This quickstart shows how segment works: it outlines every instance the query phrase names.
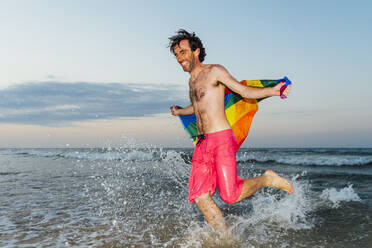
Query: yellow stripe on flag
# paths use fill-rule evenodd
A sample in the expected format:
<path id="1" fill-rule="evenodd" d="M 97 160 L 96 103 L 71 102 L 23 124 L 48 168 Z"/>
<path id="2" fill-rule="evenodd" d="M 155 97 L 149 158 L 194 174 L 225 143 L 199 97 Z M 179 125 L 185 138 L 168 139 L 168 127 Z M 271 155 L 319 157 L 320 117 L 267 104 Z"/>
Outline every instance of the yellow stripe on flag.
<path id="1" fill-rule="evenodd" d="M 254 114 L 258 109 L 258 105 L 256 100 L 249 100 L 245 99 L 238 102 L 231 106 L 227 109 L 225 111 L 227 118 L 231 126 L 233 125 L 240 119 L 245 115 L 254 110 Z"/>

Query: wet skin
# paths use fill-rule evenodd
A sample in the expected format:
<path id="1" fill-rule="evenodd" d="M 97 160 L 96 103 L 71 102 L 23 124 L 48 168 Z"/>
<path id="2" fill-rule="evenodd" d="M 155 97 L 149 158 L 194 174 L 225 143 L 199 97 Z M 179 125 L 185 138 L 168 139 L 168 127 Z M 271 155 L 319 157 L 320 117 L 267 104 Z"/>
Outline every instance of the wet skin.
<path id="1" fill-rule="evenodd" d="M 280 95 L 280 89 L 285 83 L 280 83 L 271 88 L 259 88 L 246 86 L 242 85 L 234 78 L 230 74 L 223 66 L 215 64 L 211 65 L 202 64 L 198 57 L 200 52 L 199 48 L 192 52 L 188 40 L 182 40 L 179 44 L 174 47 L 174 53 L 178 62 L 184 71 L 190 73 L 189 86 L 189 94 L 191 105 L 185 108 L 181 108 L 177 106 L 172 106 L 171 111 L 172 115 L 187 115 L 195 113 L 197 121 L 197 129 L 199 134 L 205 134 L 217 132 L 231 128 L 227 120 L 224 108 L 224 96 L 226 87 L 235 92 L 248 99 L 255 99 Z M 279 176 L 273 170 L 267 170 L 262 176 L 254 178 L 245 179 L 241 194 L 235 203 L 240 201 L 250 196 L 263 187 L 274 187 L 290 193 L 294 192 L 293 187 L 289 181 Z M 227 226 L 224 220 L 222 213 L 211 197 L 209 192 L 195 199 L 196 203 L 210 225 L 217 231 L 223 232 L 227 230 Z M 290 92 L 290 86 L 282 93 L 286 95 Z"/>

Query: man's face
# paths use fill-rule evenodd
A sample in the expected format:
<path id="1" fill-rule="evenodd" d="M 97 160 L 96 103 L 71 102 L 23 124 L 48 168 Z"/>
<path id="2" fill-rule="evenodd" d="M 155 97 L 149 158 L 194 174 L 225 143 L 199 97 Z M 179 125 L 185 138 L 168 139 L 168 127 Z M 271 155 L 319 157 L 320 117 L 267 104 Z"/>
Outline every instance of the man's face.
<path id="1" fill-rule="evenodd" d="M 174 46 L 174 53 L 177 59 L 177 62 L 182 66 L 183 70 L 187 72 L 191 72 L 195 66 L 195 62 L 197 58 L 198 54 L 197 55 L 198 48 L 196 51 L 192 51 L 190 47 L 189 42 L 188 40 L 181 40 L 179 44 Z"/>

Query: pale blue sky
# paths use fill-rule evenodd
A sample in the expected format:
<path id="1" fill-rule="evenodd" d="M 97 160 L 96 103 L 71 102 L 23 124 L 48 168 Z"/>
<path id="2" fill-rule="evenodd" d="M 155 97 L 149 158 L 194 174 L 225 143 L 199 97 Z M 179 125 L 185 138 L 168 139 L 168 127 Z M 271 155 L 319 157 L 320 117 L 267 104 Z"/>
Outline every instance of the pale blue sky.
<path id="1" fill-rule="evenodd" d="M 270 99 L 261 104 L 245 146 L 249 147 L 276 146 L 321 146 L 372 147 L 372 101 L 370 95 L 372 91 L 372 1 L 185 1 L 103 1 L 3 0 L 0 5 L 0 147 L 10 147 L 86 146 L 123 145 L 123 136 L 160 146 L 191 146 L 178 120 L 168 114 L 168 104 L 187 104 L 187 85 L 188 75 L 184 73 L 167 48 L 169 36 L 182 27 L 199 35 L 205 45 L 207 54 L 205 62 L 222 64 L 238 79 L 276 79 L 287 75 L 295 84 L 288 100 Z"/>

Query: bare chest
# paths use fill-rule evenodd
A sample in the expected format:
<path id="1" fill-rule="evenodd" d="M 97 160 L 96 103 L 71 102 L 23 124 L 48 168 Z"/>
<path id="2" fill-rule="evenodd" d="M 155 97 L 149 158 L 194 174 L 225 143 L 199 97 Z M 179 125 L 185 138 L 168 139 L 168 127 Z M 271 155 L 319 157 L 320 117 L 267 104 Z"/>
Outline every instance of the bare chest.
<path id="1" fill-rule="evenodd" d="M 203 101 L 208 95 L 212 93 L 214 86 L 210 76 L 209 77 L 209 73 L 202 73 L 194 80 L 190 79 L 189 84 L 189 93 L 190 99 L 192 103 L 197 103 Z"/>
<path id="2" fill-rule="evenodd" d="M 205 96 L 207 92 L 207 86 L 201 82 L 190 81 L 189 95 L 191 102 L 200 102 Z"/>

